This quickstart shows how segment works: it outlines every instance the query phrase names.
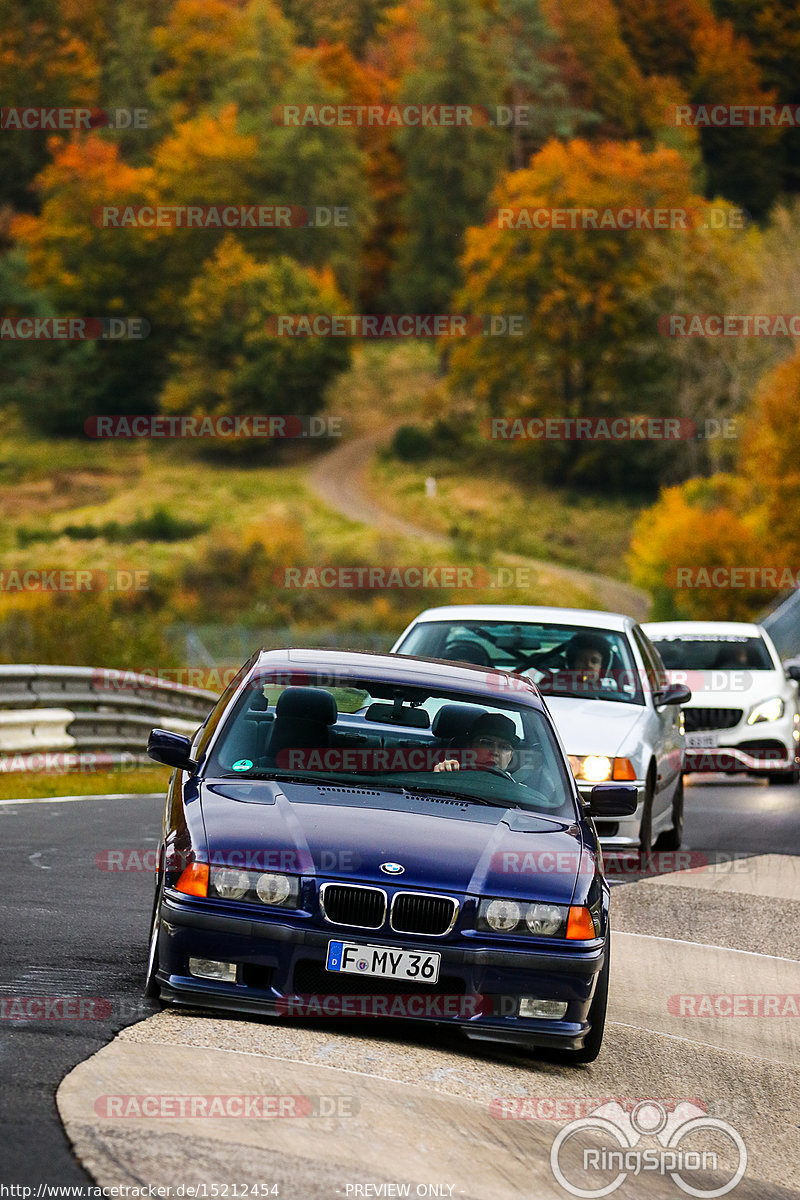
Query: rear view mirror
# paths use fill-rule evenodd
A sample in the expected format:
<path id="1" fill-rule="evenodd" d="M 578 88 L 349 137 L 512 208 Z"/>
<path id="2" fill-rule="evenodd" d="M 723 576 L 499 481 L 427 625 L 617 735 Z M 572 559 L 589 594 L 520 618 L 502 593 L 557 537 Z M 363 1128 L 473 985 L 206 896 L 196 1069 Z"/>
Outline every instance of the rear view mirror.
<path id="1" fill-rule="evenodd" d="M 638 804 L 638 788 L 634 785 L 610 784 L 600 784 L 593 787 L 589 797 L 589 815 L 600 817 L 629 816 L 635 814 Z"/>
<path id="2" fill-rule="evenodd" d="M 653 694 L 654 703 L 658 706 L 673 705 L 683 705 L 692 699 L 692 693 L 689 687 L 684 684 L 670 684 L 663 688 Z"/>
<path id="3" fill-rule="evenodd" d="M 796 682 L 800 682 L 800 665 L 796 662 L 785 662 L 783 665 L 788 678 Z"/>
<path id="4" fill-rule="evenodd" d="M 152 730 L 149 736 L 147 754 L 155 761 L 165 765 L 192 772 L 196 771 L 198 763 L 190 757 L 191 743 L 190 738 L 159 728 Z"/>

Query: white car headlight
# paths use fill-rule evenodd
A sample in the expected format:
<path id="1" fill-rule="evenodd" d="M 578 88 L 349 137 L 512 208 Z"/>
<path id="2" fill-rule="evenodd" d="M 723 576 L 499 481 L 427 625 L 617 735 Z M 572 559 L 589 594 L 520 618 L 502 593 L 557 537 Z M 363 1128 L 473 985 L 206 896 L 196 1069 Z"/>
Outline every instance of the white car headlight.
<path id="1" fill-rule="evenodd" d="M 521 920 L 522 915 L 520 905 L 514 901 L 497 899 L 491 901 L 485 909 L 485 919 L 490 928 L 498 932 L 505 932 L 517 927 Z"/>
<path id="2" fill-rule="evenodd" d="M 285 875 L 272 873 L 264 873 L 258 877 L 255 890 L 259 900 L 268 905 L 283 905 L 294 890 L 292 886 L 294 881 Z"/>
<path id="3" fill-rule="evenodd" d="M 512 933 L 518 936 L 553 937 L 566 937 L 569 910 L 567 907 L 544 902 L 529 902 L 510 899 L 486 899 L 480 900 L 477 927 L 482 932 Z"/>
<path id="4" fill-rule="evenodd" d="M 783 716 L 784 710 L 784 701 L 779 697 L 775 697 L 761 702 L 754 707 L 747 719 L 747 724 L 751 725 L 762 722 L 766 722 L 778 720 Z"/>
<path id="5" fill-rule="evenodd" d="M 212 873 L 212 881 L 213 889 L 221 899 L 236 900 L 243 898 L 248 892 L 250 885 L 249 877 L 247 872 L 235 869 L 215 869 Z"/>
<path id="6" fill-rule="evenodd" d="M 209 894 L 211 898 L 257 902 L 273 907 L 294 908 L 299 907 L 300 877 L 278 873 L 249 871 L 215 866 L 211 868 Z"/>

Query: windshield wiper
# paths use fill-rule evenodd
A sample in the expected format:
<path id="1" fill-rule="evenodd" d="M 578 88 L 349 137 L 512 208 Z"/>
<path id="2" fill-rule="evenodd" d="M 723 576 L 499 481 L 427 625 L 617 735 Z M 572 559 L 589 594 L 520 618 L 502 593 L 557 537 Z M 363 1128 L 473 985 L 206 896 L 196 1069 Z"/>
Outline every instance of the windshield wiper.
<path id="1" fill-rule="evenodd" d="M 419 785 L 402 785 L 402 790 L 414 795 L 425 796 L 433 796 L 476 803 L 494 807 L 509 808 L 516 808 L 520 805 L 490 798 L 477 794 L 450 789 L 446 791 Z"/>
<path id="2" fill-rule="evenodd" d="M 520 805 L 489 798 L 477 794 L 450 789 L 446 791 L 419 785 L 411 785 L 400 783 L 393 785 L 380 778 L 374 782 L 370 779 L 358 778 L 359 786 L 380 790 L 424 796 L 436 796 L 507 809 L 520 807 Z M 252 780 L 270 780 L 283 783 L 307 783 L 323 786 L 340 786 L 347 789 L 353 786 L 352 779 L 340 781 L 329 776 L 304 774 L 279 774 L 274 771 L 261 770 L 244 773 L 224 773 L 219 777 L 227 780 L 236 779 L 241 781 Z"/>
<path id="3" fill-rule="evenodd" d="M 224 773 L 219 777 L 228 780 L 232 779 L 245 780 L 268 780 L 277 782 L 302 783 L 325 785 L 335 784 L 339 781 L 334 779 L 329 775 L 319 774 L 283 773 L 279 770 L 270 770 L 263 769 L 253 771 Z M 349 779 L 346 783 L 342 781 L 341 786 L 353 786 Z"/>

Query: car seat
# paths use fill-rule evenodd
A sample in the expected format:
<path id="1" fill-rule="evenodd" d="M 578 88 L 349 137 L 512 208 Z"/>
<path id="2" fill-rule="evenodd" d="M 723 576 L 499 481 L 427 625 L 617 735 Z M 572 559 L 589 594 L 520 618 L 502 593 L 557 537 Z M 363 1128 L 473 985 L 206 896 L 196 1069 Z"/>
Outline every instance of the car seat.
<path id="1" fill-rule="evenodd" d="M 290 686 L 283 691 L 276 704 L 275 717 L 266 757 L 267 765 L 274 766 L 280 753 L 285 750 L 327 749 L 331 743 L 331 727 L 337 722 L 338 710 L 334 697 L 328 692 L 320 688 Z"/>

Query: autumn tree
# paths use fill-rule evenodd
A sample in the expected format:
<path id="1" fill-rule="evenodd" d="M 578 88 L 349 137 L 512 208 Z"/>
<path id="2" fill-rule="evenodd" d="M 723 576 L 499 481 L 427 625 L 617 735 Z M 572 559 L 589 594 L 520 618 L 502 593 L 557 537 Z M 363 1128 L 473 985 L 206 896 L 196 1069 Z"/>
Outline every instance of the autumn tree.
<path id="1" fill-rule="evenodd" d="M 668 391 L 669 339 L 658 336 L 652 298 L 653 290 L 664 284 L 663 269 L 652 243 L 673 240 L 689 264 L 706 242 L 695 243 L 693 230 L 627 229 L 535 229 L 522 220 L 534 210 L 702 210 L 703 201 L 691 192 L 688 165 L 675 151 L 660 148 L 647 153 L 636 143 L 591 144 L 579 139 L 565 144 L 551 142 L 531 160 L 530 168 L 505 175 L 492 198 L 498 212 L 494 220 L 468 231 L 462 268 L 467 282 L 455 298 L 457 311 L 523 315 L 524 336 L 480 337 L 456 342 L 449 351 L 449 380 L 454 393 L 469 392 L 484 413 L 525 416 L 594 417 L 655 412 L 662 416 L 675 415 L 674 402 Z M 617 446 L 572 442 L 530 443 L 518 447 L 518 453 L 547 478 L 651 488 L 677 454 L 676 447 L 652 442 Z"/>
<path id="2" fill-rule="evenodd" d="M 345 6 L 337 0 L 282 0 L 282 10 L 291 22 L 296 31 L 299 43 L 306 46 L 314 46 L 339 43 L 346 47 L 355 57 L 362 58 L 371 42 L 376 37 L 384 11 L 389 7 L 391 0 L 352 0 Z"/>
<path id="3" fill-rule="evenodd" d="M 800 412 L 800 353 L 796 353 L 765 375 L 758 387 L 742 441 L 741 468 L 765 514 L 765 527 L 770 545 L 783 564 L 796 567 L 800 559 L 800 531 L 797 520 L 797 510 L 800 503 L 800 463 L 797 452 L 797 431 Z"/>
<path id="4" fill-rule="evenodd" d="M 713 6 L 717 16 L 731 22 L 737 33 L 746 40 L 760 69 L 763 85 L 776 93 L 778 103 L 794 106 L 800 104 L 800 6 L 780 0 L 714 0 Z M 783 127 L 780 145 L 781 165 L 780 179 L 775 181 L 783 192 L 800 193 L 800 129 L 796 125 Z"/>
<path id="5" fill-rule="evenodd" d="M 0 0 L 0 76 L 3 86 L 3 107 L 92 107 L 96 102 L 96 88 L 99 76 L 99 66 L 86 44 L 72 32 L 63 18 L 57 0 L 35 0 L 22 6 L 12 0 Z M 11 127 L 0 132 L 0 207 L 6 202 L 22 212 L 35 208 L 35 195 L 29 190 L 32 181 L 48 160 L 48 134 L 39 130 L 24 130 Z"/>
<path id="6" fill-rule="evenodd" d="M 152 41 L 159 57 L 160 68 L 155 86 L 156 99 L 170 108 L 173 125 L 194 115 L 212 100 L 221 78 L 223 65 L 233 51 L 243 16 L 241 5 L 235 0 L 176 0 L 169 12 L 166 24 L 152 30 Z"/>
<path id="7" fill-rule="evenodd" d="M 645 137 L 648 132 L 645 99 L 646 87 L 644 77 L 623 38 L 618 14 L 612 0 L 542 0 L 542 10 L 551 27 L 556 31 L 561 41 L 560 60 L 564 77 L 576 102 L 584 109 L 600 113 L 603 119 L 599 131 L 605 138 Z"/>
<path id="8" fill-rule="evenodd" d="M 186 328 L 173 355 L 169 377 L 161 395 L 160 406 L 165 413 L 207 416 L 256 414 L 297 416 L 319 412 L 328 382 L 348 364 L 349 344 L 341 339 L 282 336 L 269 320 L 276 314 L 345 312 L 346 306 L 329 272 L 318 274 L 303 268 L 287 256 L 273 257 L 267 264 L 257 262 L 230 236 L 225 239 L 194 280 L 186 300 Z M 256 452 L 264 442 L 230 443 L 232 449 Z"/>
<path id="9" fill-rule="evenodd" d="M 739 478 L 721 474 L 708 479 L 696 479 L 663 491 L 657 503 L 640 516 L 634 527 L 630 553 L 631 581 L 649 591 L 653 598 L 652 619 L 752 620 L 755 614 L 776 596 L 774 590 L 709 586 L 714 569 L 774 565 L 776 561 L 764 548 L 763 512 L 751 508 L 749 487 Z"/>
<path id="10" fill-rule="evenodd" d="M 779 340 L 767 338 L 672 336 L 671 315 L 794 311 L 781 306 L 769 281 L 774 268 L 773 258 L 767 253 L 765 236 L 755 224 L 741 228 L 741 213 L 736 207 L 718 199 L 710 208 L 722 228 L 697 228 L 685 236 L 650 240 L 647 253 L 655 269 L 655 282 L 641 298 L 641 314 L 658 341 L 661 367 L 657 386 L 662 395 L 669 396 L 677 416 L 697 426 L 697 435 L 683 442 L 675 468 L 678 478 L 735 470 L 738 457 L 741 423 L 760 375 L 786 353 Z"/>
<path id="11" fill-rule="evenodd" d="M 94 406 L 88 411 L 111 412 L 152 411 L 160 374 L 180 317 L 175 305 L 174 288 L 159 248 L 155 229 L 103 227 L 102 209 L 141 204 L 152 199 L 152 174 L 149 168 L 134 168 L 122 163 L 116 145 L 95 134 L 80 140 L 53 144 L 53 160 L 39 175 L 36 185 L 41 201 L 41 216 L 21 215 L 12 223 L 12 233 L 28 255 L 30 288 L 45 295 L 58 315 L 81 317 L 130 317 L 146 319 L 153 328 L 147 343 L 131 339 L 96 343 L 96 385 L 76 394 L 75 426 L 81 429 L 87 404 Z"/>

